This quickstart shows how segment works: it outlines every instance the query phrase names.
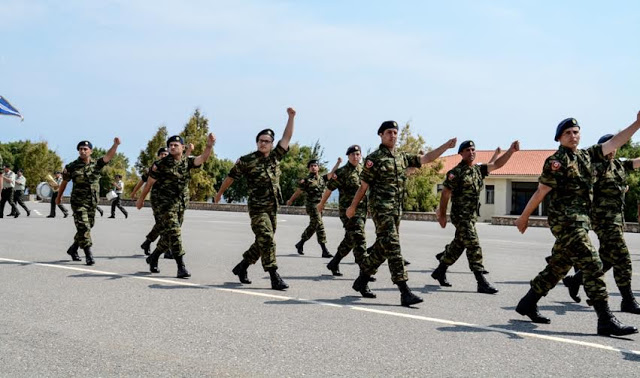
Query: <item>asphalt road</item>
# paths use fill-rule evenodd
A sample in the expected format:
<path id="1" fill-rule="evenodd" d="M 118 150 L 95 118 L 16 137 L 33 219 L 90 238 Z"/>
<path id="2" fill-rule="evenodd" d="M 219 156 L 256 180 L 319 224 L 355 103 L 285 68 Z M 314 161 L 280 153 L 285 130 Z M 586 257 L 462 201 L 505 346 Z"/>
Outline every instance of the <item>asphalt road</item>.
<path id="1" fill-rule="evenodd" d="M 453 236 L 454 229 L 450 224 L 443 230 L 436 223 L 404 221 L 401 226 L 402 252 L 409 261 L 409 286 L 426 300 L 414 308 L 399 307 L 400 295 L 390 278 L 386 264 L 381 267 L 376 282 L 369 285 L 379 298 L 366 300 L 350 288 L 358 272 L 351 254 L 340 264 L 344 277 L 332 277 L 314 239 L 305 244 L 305 256 L 299 256 L 293 248 L 309 219 L 303 216 L 279 215 L 277 237 L 279 271 L 291 288 L 283 292 L 271 290 L 267 273 L 257 264 L 249 269 L 252 285 L 241 285 L 230 271 L 253 240 L 247 213 L 187 211 L 183 232 L 187 266 L 193 277 L 187 280 L 175 279 L 175 261 L 160 259 L 160 274 L 150 274 L 139 246 L 153 223 L 150 209 L 130 210 L 129 218 L 108 219 L 99 217 L 93 230 L 95 266 L 70 261 L 65 252 L 74 235 L 73 218 L 47 219 L 48 205 L 29 203 L 35 210 L 30 217 L 0 219 L 0 376 L 281 376 L 477 376 L 488 377 L 538 376 L 637 376 L 640 359 L 640 335 L 614 339 L 596 336 L 596 313 L 584 303 L 572 303 L 562 283 L 539 303 L 541 312 L 553 319 L 550 325 L 534 325 L 513 310 L 529 287 L 528 283 L 544 266 L 544 257 L 550 253 L 553 239 L 548 229 L 532 228 L 521 236 L 514 227 L 478 225 L 489 280 L 501 291 L 496 295 L 479 294 L 464 256 L 450 269 L 449 278 L 454 287 L 440 288 L 430 275 L 437 263 L 434 257 Z M 607 274 L 611 308 L 623 323 L 640 326 L 640 316 L 619 312 L 620 299 L 611 274 Z M 344 234 L 338 218 L 326 217 L 325 222 L 331 251 L 335 249 Z M 635 265 L 639 262 L 640 234 L 626 234 Z M 374 241 L 373 224 L 367 221 L 367 239 Z M 640 279 L 635 272 L 633 289 L 638 296 Z"/>

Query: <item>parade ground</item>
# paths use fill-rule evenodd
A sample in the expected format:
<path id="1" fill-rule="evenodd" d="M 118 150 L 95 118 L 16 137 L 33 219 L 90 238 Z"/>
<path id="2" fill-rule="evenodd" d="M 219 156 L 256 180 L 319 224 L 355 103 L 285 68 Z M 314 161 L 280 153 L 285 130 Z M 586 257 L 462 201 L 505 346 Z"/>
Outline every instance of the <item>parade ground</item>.
<path id="1" fill-rule="evenodd" d="M 66 251 L 74 235 L 73 217 L 48 219 L 49 204 L 31 202 L 32 215 L 0 219 L 0 376 L 157 376 L 310 377 L 329 376 L 397 377 L 452 376 L 509 377 L 520 376 L 637 376 L 640 360 L 640 333 L 622 339 L 596 336 L 597 317 L 581 290 L 582 303 L 574 303 L 561 283 L 538 303 L 542 314 L 551 318 L 551 324 L 534 324 L 514 311 L 516 303 L 529 290 L 529 281 L 543 268 L 554 239 L 547 228 L 531 228 L 522 236 L 514 227 L 477 224 L 489 281 L 501 291 L 496 295 L 479 294 L 465 256 L 449 269 L 448 277 L 453 286 L 443 289 L 429 276 L 438 264 L 434 257 L 453 238 L 454 228 L 450 223 L 444 230 L 435 222 L 403 221 L 400 228 L 403 254 L 409 261 L 409 287 L 425 301 L 414 308 L 400 307 L 400 292 L 392 282 L 385 263 L 369 286 L 378 298 L 366 300 L 350 288 L 359 271 L 350 253 L 341 264 L 342 277 L 332 277 L 315 238 L 306 243 L 303 257 L 293 248 L 309 219 L 303 215 L 279 215 L 276 237 L 279 272 L 290 287 L 287 291 L 271 291 L 269 277 L 259 263 L 249 268 L 250 285 L 241 285 L 231 271 L 253 240 L 247 213 L 187 210 L 183 230 L 186 266 L 193 276 L 187 280 L 177 279 L 175 261 L 160 258 L 160 274 L 150 274 L 140 244 L 153 225 L 151 208 L 129 209 L 129 218 L 108 219 L 109 209 L 103 206 L 105 217 L 98 216 L 92 232 L 95 266 L 71 261 Z M 621 322 L 640 327 L 640 316 L 619 312 L 621 299 L 610 271 L 606 276 L 612 310 Z M 634 264 L 633 291 L 640 295 L 640 235 L 628 233 L 626 237 Z M 324 217 L 329 249 L 334 252 L 344 234 L 338 218 Z M 367 221 L 367 239 L 370 246 L 375 238 L 372 220 Z"/>

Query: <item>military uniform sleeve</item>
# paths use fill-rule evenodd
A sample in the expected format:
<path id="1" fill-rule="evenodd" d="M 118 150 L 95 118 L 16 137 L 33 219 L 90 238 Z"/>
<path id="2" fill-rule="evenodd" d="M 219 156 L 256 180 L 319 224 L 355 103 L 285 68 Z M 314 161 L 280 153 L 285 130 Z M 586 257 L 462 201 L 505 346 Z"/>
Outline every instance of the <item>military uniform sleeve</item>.
<path id="1" fill-rule="evenodd" d="M 405 157 L 407 162 L 407 166 L 410 167 L 420 168 L 422 166 L 420 158 L 420 156 L 415 154 L 406 154 Z"/>
<path id="2" fill-rule="evenodd" d="M 370 184 L 374 182 L 377 175 L 377 172 L 378 168 L 376 165 L 376 163 L 373 158 L 369 157 L 367 157 L 360 179 L 368 184 Z"/>
<path id="3" fill-rule="evenodd" d="M 155 179 L 153 180 L 158 180 L 162 175 L 162 170 L 163 166 L 160 161 L 154 163 L 149 171 L 149 177 Z"/>
<path id="4" fill-rule="evenodd" d="M 488 176 L 489 175 L 488 166 L 487 164 L 480 164 L 479 168 L 480 168 L 481 177 L 484 178 Z"/>
<path id="5" fill-rule="evenodd" d="M 552 157 L 547 158 L 544 164 L 542 173 L 538 180 L 540 184 L 543 184 L 550 187 L 554 189 L 558 187 L 558 183 L 565 173 L 566 167 L 564 163 L 559 160 L 554 156 L 550 156 Z"/>
<path id="6" fill-rule="evenodd" d="M 449 171 L 448 171 L 445 177 L 445 181 L 443 182 L 443 186 L 451 190 L 455 190 L 456 189 L 458 185 L 458 181 L 457 172 L 453 169 Z"/>
<path id="7" fill-rule="evenodd" d="M 592 162 L 596 162 L 603 161 L 606 159 L 603 153 L 602 149 L 602 145 L 597 144 L 590 147 L 584 150 L 589 154 Z"/>
<path id="8" fill-rule="evenodd" d="M 201 168 L 202 166 L 202 164 L 198 165 L 195 164 L 195 161 L 196 157 L 194 156 L 189 156 L 188 159 L 188 168 L 190 169 L 194 169 Z"/>
<path id="9" fill-rule="evenodd" d="M 327 183 L 326 189 L 333 191 L 339 187 L 339 177 L 341 173 L 341 171 L 337 171 L 333 176 Z"/>
<path id="10" fill-rule="evenodd" d="M 235 164 L 231 169 L 228 175 L 231 179 L 237 180 L 241 178 L 242 177 L 245 170 L 245 163 L 240 159 L 238 159 Z"/>
<path id="11" fill-rule="evenodd" d="M 95 170 L 99 171 L 100 170 L 105 167 L 108 163 L 104 161 L 104 160 L 103 156 L 102 158 L 98 159 L 96 163 Z"/>
<path id="12" fill-rule="evenodd" d="M 280 142 L 278 142 L 273 152 L 272 152 L 277 161 L 278 161 L 282 160 L 289 150 L 290 149 L 286 149 L 286 151 L 280 144 Z"/>
<path id="13" fill-rule="evenodd" d="M 303 178 L 298 181 L 297 188 L 303 190 L 303 191 L 306 190 L 307 184 L 306 186 L 307 180 Z"/>
<path id="14" fill-rule="evenodd" d="M 70 165 L 66 165 L 62 173 L 62 179 L 65 181 L 71 181 L 71 169 Z"/>

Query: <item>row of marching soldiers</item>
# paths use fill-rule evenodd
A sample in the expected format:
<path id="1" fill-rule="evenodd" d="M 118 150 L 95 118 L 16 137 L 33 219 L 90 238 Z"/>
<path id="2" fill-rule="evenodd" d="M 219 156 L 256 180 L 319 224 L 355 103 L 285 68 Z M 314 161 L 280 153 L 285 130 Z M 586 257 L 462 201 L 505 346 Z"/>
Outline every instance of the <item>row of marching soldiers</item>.
<path id="1" fill-rule="evenodd" d="M 560 143 L 558 150 L 545 161 L 538 188 L 515 225 L 525 233 L 530 216 L 546 196 L 550 197 L 548 222 L 556 240 L 546 266 L 531 282 L 531 288 L 518 304 L 515 311 L 537 323 L 550 323 L 549 319 L 539 313 L 536 303 L 564 278 L 573 298 L 578 300 L 578 288 L 582 284 L 598 316 L 597 333 L 603 335 L 626 335 L 638 332 L 636 327 L 622 325 L 610 311 L 604 273 L 612 267 L 622 298 L 622 311 L 638 314 L 640 310 L 631 290 L 631 261 L 623 237 L 621 221 L 626 171 L 640 167 L 640 158 L 622 163 L 614 154 L 640 127 L 640 112 L 635 121 L 616 135 L 607 135 L 591 148 L 579 149 L 580 126 L 574 118 L 565 119 L 556 127 L 555 140 Z M 361 271 L 351 287 L 365 298 L 376 298 L 369 286 L 382 263 L 387 260 L 393 283 L 399 288 L 401 305 L 410 307 L 424 301 L 407 286 L 408 276 L 400 248 L 399 229 L 405 192 L 406 170 L 430 163 L 458 144 L 455 137 L 425 154 L 413 154 L 397 151 L 398 124 L 387 120 L 377 130 L 382 144 L 361 163 L 361 148 L 355 144 L 347 149 L 348 162 L 323 177 L 318 175 L 317 162 L 309 162 L 309 176 L 300 180 L 299 189 L 309 194 L 306 208 L 311 221 L 296 247 L 303 254 L 303 243 L 316 233 L 325 257 L 333 257 L 326 267 L 336 276 L 342 275 L 338 263 L 352 250 Z M 239 158 L 214 197 L 217 204 L 234 181 L 243 177 L 247 179 L 249 216 L 255 239 L 232 271 L 243 284 L 251 284 L 247 269 L 261 259 L 263 269 L 270 274 L 272 290 L 284 290 L 289 287 L 278 273 L 274 235 L 276 231 L 278 207 L 282 201 L 279 163 L 288 151 L 294 128 L 295 109 L 287 108 L 288 119 L 282 137 L 276 144 L 273 129 L 262 129 L 256 136 L 256 151 Z M 447 224 L 446 210 L 451 200 L 451 221 L 456 228 L 455 238 L 436 257 L 440 263 L 431 275 L 442 286 L 451 286 L 446 275 L 448 267 L 455 263 L 465 250 L 479 293 L 495 294 L 499 291 L 487 281 L 480 245 L 475 226 L 480 193 L 486 176 L 503 166 L 520 147 L 516 140 L 504 154 L 499 148 L 487 164 L 475 164 L 475 144 L 468 139 L 459 145 L 460 163 L 446 174 L 439 206 L 435 213 L 442 228 Z M 199 168 L 211 155 L 216 136 L 209 133 L 205 149 L 200 156 L 184 155 L 184 140 L 178 135 L 167 140 L 168 155 L 153 163 L 136 205 L 140 210 L 149 191 L 156 224 L 142 246 L 148 254 L 155 237 L 161 237 L 156 247 L 146 260 L 152 273 L 159 273 L 158 263 L 161 253 L 171 251 L 176 261 L 178 278 L 191 277 L 185 265 L 181 229 L 188 200 L 188 186 L 191 170 Z M 104 157 L 96 161 L 90 158 L 92 145 L 86 140 L 78 145 L 79 159 L 65 167 L 58 203 L 67 181 L 74 181 L 71 202 L 77 231 L 73 245 L 67 250 L 74 260 L 79 259 L 78 248 L 83 248 L 88 266 L 93 264 L 90 234 L 97 198 L 90 185 L 99 178 L 100 171 L 116 153 L 120 140 L 115 137 L 113 145 Z M 321 216 L 326 201 L 334 189 L 339 189 L 339 213 L 345 229 L 345 236 L 334 257 L 327 250 Z M 364 227 L 369 210 L 377 231 L 375 243 L 367 250 Z M 601 243 L 599 255 L 589 238 L 590 216 Z M 564 277 L 573 266 L 578 272 L 574 277 Z M 594 203 L 590 197 L 595 185 Z M 600 217 L 606 207 L 607 216 Z"/>

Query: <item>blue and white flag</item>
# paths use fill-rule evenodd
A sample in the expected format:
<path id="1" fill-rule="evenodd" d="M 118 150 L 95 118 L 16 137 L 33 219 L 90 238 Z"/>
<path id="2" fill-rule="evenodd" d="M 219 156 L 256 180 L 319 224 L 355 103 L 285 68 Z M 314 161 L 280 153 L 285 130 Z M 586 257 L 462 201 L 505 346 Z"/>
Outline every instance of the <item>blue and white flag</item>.
<path id="1" fill-rule="evenodd" d="M 20 112 L 7 101 L 4 97 L 0 96 L 0 115 L 10 115 L 19 117 L 23 120 L 24 118 Z"/>

